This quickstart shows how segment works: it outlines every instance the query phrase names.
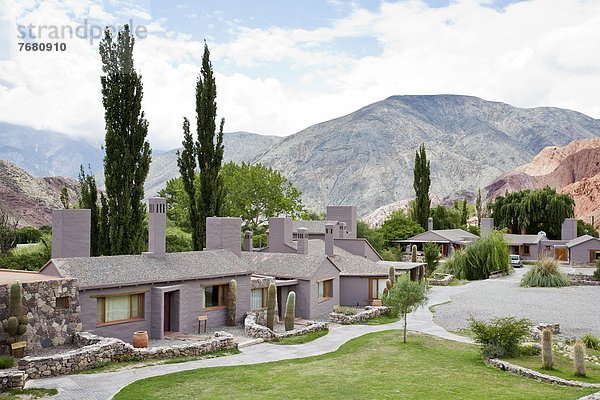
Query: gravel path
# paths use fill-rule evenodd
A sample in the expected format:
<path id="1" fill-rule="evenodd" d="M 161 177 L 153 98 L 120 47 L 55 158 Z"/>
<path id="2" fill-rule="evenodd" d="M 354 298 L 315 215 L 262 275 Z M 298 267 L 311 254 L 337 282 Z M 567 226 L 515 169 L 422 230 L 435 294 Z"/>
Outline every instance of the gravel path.
<path id="1" fill-rule="evenodd" d="M 454 330 L 468 327 L 468 318 L 472 316 L 477 319 L 489 320 L 494 317 L 502 317 L 513 316 L 520 318 L 527 318 L 536 323 L 559 323 L 563 334 L 569 336 L 580 336 L 586 333 L 591 333 L 600 337 L 600 286 L 577 286 L 561 288 L 523 288 L 518 286 L 523 275 L 529 267 L 516 269 L 516 273 L 510 276 L 497 279 L 475 282 L 459 287 L 435 288 L 441 292 L 446 291 L 452 302 L 435 307 L 434 322 L 449 330 Z"/>

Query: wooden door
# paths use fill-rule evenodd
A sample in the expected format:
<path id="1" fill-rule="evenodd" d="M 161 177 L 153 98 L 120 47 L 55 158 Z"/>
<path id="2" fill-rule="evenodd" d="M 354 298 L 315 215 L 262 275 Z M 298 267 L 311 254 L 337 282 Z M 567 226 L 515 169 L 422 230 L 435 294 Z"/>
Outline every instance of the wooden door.
<path id="1" fill-rule="evenodd" d="M 556 248 L 555 249 L 555 258 L 560 261 L 567 261 L 567 248 L 562 247 L 558 247 Z"/>
<path id="2" fill-rule="evenodd" d="M 164 293 L 164 332 L 168 332 L 171 331 L 171 292 L 168 292 Z"/>

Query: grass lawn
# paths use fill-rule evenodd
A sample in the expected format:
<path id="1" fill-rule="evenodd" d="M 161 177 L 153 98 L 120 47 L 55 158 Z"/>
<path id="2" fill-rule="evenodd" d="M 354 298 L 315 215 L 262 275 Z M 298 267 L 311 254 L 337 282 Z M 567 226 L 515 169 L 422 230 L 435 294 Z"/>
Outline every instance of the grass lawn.
<path id="1" fill-rule="evenodd" d="M 470 338 L 475 339 L 475 335 L 473 331 L 471 329 L 467 328 L 460 328 L 462 329 L 452 330 L 448 331 L 457 335 Z"/>
<path id="2" fill-rule="evenodd" d="M 19 389 L 13 388 L 11 389 L 4 389 L 0 390 L 0 399 L 7 399 L 14 400 L 23 399 L 25 400 L 43 398 L 57 395 L 58 393 L 57 389 L 34 388 L 30 389 Z"/>
<path id="3" fill-rule="evenodd" d="M 219 357 L 232 355 L 241 353 L 238 349 L 230 349 L 228 350 L 221 350 L 200 356 L 188 357 L 181 357 L 162 359 L 128 360 L 121 362 L 110 362 L 99 364 L 92 368 L 80 371 L 77 373 L 84 374 L 91 374 L 105 372 L 112 372 L 127 369 L 135 369 L 153 365 L 168 364 L 173 364 L 185 362 Z"/>
<path id="4" fill-rule="evenodd" d="M 200 369 L 140 380 L 122 389 L 114 399 L 162 399 L 166 398 L 189 399 L 208 398 L 212 399 L 317 398 L 352 399 L 379 399 L 383 398 L 420 399 L 577 399 L 594 391 L 546 384 L 497 370 L 485 365 L 476 346 L 448 341 L 425 335 L 410 334 L 407 343 L 403 345 L 401 331 L 396 330 L 368 334 L 352 340 L 341 346 L 337 351 L 319 356 L 254 365 Z"/>
<path id="5" fill-rule="evenodd" d="M 541 355 L 533 356 L 523 356 L 516 358 L 505 359 L 506 361 L 546 374 L 566 379 L 592 383 L 600 383 L 600 366 L 599 366 L 586 362 L 586 377 L 575 376 L 573 372 L 573 362 L 565 356 L 560 355 L 555 352 L 554 355 L 554 370 L 545 370 L 541 369 Z M 586 353 L 590 354 L 590 350 L 586 348 Z"/>
<path id="6" fill-rule="evenodd" d="M 281 345 L 293 345 L 306 343 L 312 341 L 329 333 L 329 331 L 327 330 L 312 332 L 303 335 L 297 336 L 293 336 L 280 339 L 279 340 L 270 342 L 271 343 Z"/>
<path id="7" fill-rule="evenodd" d="M 401 319 L 398 317 L 394 317 L 387 315 L 384 314 L 377 317 L 372 318 L 365 321 L 364 322 L 363 324 L 368 325 L 379 325 L 393 323 L 398 321 Z"/>

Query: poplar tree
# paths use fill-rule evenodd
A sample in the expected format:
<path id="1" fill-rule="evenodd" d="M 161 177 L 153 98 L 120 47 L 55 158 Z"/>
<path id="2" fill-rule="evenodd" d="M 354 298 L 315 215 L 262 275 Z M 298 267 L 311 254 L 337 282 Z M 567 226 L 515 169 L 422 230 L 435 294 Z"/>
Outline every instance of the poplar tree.
<path id="1" fill-rule="evenodd" d="M 133 52 L 135 40 L 126 24 L 116 37 L 109 29 L 105 30 L 105 34 L 99 48 L 104 76 L 101 77 L 103 104 L 105 111 L 105 147 L 104 168 L 110 254 L 139 254 L 145 247 L 143 222 L 146 211 L 143 201 L 144 195 L 144 183 L 147 176 L 151 159 L 151 151 L 147 139 L 148 123 L 141 108 L 143 93 L 141 77 L 134 69 Z"/>
<path id="2" fill-rule="evenodd" d="M 217 106 L 216 102 L 217 90 L 208 47 L 205 41 L 201 70 L 196 85 L 196 103 L 197 139 L 191 151 L 192 138 L 189 132 L 189 123 L 184 118 L 184 149 L 178 158 L 179 169 L 184 181 L 186 191 L 190 199 L 190 217 L 190 222 L 195 233 L 194 238 L 194 249 L 199 250 L 205 247 L 206 239 L 206 217 L 220 216 L 222 212 L 224 193 L 224 187 L 220 172 L 223 156 L 223 133 L 224 119 L 221 119 L 218 132 L 216 125 Z M 200 178 L 197 186 L 192 171 L 198 167 Z M 197 158 L 192 162 L 192 154 Z M 196 207 L 196 211 L 192 211 L 192 207 Z"/>
<path id="3" fill-rule="evenodd" d="M 478 226 L 480 226 L 480 224 L 482 216 L 482 206 L 481 191 L 479 187 L 478 191 L 475 205 L 478 222 Z"/>
<path id="4" fill-rule="evenodd" d="M 415 156 L 414 171 L 414 179 L 413 186 L 415 191 L 414 216 L 415 220 L 423 229 L 427 229 L 430 207 L 430 203 L 429 190 L 431 182 L 430 179 L 430 162 L 427 161 L 426 152 L 424 144 L 421 145 Z"/>
<path id="5" fill-rule="evenodd" d="M 189 217 L 192 234 L 192 241 L 194 250 L 202 250 L 201 243 L 199 239 L 199 227 L 198 222 L 200 217 L 198 211 L 196 191 L 196 177 L 195 144 L 190 129 L 190 125 L 188 119 L 184 117 L 183 128 L 184 135 L 183 146 L 183 151 L 177 152 L 178 158 L 177 162 L 181 176 L 184 189 L 187 194 L 189 201 Z"/>
<path id="6" fill-rule="evenodd" d="M 81 164 L 78 178 L 80 186 L 80 190 L 78 198 L 78 207 L 84 209 L 90 209 L 91 215 L 91 233 L 90 237 L 91 243 L 90 250 L 91 256 L 97 256 L 102 255 L 105 249 L 103 247 L 99 236 L 100 222 L 100 210 L 98 204 L 98 193 L 95 178 L 92 174 L 86 174 L 82 165 Z"/>

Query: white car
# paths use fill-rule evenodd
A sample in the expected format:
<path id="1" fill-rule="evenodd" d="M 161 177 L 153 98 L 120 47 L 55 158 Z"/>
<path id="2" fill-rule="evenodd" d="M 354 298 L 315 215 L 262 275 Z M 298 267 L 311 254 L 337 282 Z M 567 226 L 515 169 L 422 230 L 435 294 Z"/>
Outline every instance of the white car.
<path id="1" fill-rule="evenodd" d="M 523 266 L 521 262 L 520 255 L 510 255 L 510 262 L 512 267 L 521 267 Z"/>

